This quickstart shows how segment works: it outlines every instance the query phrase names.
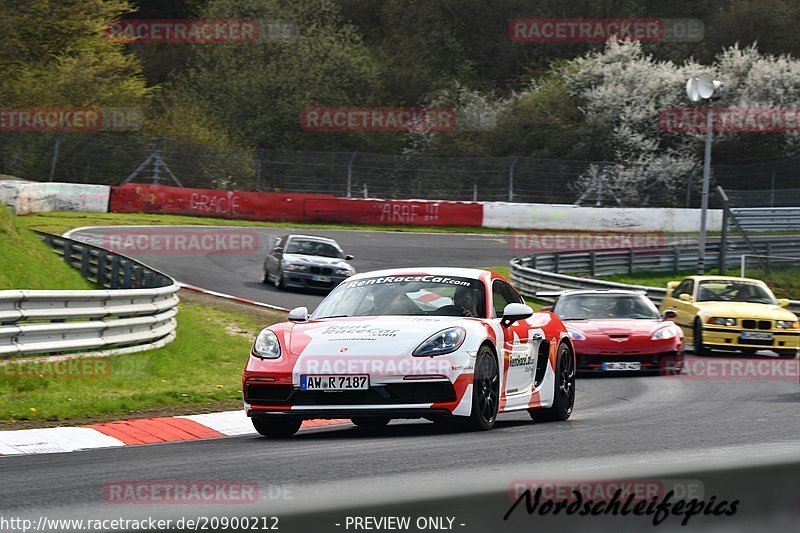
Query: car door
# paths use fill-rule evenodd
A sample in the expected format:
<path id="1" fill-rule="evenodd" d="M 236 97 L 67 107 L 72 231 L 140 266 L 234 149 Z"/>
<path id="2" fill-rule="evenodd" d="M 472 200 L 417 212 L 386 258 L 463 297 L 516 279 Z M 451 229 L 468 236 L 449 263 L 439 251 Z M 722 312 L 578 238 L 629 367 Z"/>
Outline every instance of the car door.
<path id="1" fill-rule="evenodd" d="M 501 324 L 503 332 L 503 353 L 502 358 L 504 371 L 501 391 L 505 398 L 505 409 L 528 405 L 535 378 L 536 358 L 538 351 L 538 345 L 542 338 L 536 330 L 532 329 L 527 321 L 523 320 L 514 323 L 506 327 Z M 510 303 L 525 303 L 511 286 L 501 280 L 494 280 L 492 286 L 493 316 L 498 319 L 502 317 L 505 306 Z"/>
<path id="2" fill-rule="evenodd" d="M 265 262 L 265 271 L 270 275 L 274 277 L 280 269 L 280 265 L 283 252 L 288 237 L 284 236 L 279 239 L 268 255 Z"/>

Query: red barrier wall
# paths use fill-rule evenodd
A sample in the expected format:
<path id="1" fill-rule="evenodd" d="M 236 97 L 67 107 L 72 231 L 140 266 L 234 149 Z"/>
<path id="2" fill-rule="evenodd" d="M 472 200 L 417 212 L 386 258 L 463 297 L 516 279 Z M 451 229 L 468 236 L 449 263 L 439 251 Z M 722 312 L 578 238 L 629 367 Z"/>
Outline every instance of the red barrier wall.
<path id="1" fill-rule="evenodd" d="M 346 199 L 323 194 L 264 193 L 253 192 L 195 189 L 148 185 L 129 184 L 125 186 L 113 188 L 111 194 L 110 211 L 121 213 L 141 212 L 269 221 L 322 222 L 334 222 L 388 225 L 481 226 L 483 217 L 483 205 L 478 203 L 407 200 Z"/>

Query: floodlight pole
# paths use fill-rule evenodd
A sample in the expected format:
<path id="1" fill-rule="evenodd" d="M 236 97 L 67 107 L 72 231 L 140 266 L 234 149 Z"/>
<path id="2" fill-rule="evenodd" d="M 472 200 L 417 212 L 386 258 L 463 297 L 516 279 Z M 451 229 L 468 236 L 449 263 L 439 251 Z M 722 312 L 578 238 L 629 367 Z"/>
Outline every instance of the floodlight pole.
<path id="1" fill-rule="evenodd" d="M 705 274 L 705 256 L 706 246 L 707 218 L 709 191 L 711 153 L 713 134 L 713 110 L 709 101 L 707 117 L 703 178 L 701 204 L 701 216 L 698 258 L 697 273 L 701 275 Z"/>

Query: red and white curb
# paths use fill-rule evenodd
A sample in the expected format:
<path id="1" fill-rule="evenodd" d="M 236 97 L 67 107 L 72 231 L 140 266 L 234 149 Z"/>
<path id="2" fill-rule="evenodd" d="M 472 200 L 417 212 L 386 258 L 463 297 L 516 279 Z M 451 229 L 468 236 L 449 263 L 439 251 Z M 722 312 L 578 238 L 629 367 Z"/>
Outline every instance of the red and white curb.
<path id="1" fill-rule="evenodd" d="M 95 424 L 78 427 L 69 427 L 0 431 L 0 455 L 20 455 L 73 452 L 81 450 L 206 439 L 257 434 L 243 410 L 232 411 L 171 417 L 137 419 Z M 303 423 L 300 431 L 329 426 L 350 424 L 349 420 L 309 420 Z"/>

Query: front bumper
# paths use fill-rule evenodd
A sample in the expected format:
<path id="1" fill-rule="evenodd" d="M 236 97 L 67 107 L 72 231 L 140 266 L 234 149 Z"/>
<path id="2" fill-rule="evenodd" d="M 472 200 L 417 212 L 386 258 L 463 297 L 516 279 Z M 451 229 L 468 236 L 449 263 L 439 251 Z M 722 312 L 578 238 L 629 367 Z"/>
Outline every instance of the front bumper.
<path id="1" fill-rule="evenodd" d="M 577 371 L 584 373 L 588 373 L 595 372 L 607 374 L 618 373 L 623 373 L 627 371 L 607 371 L 603 370 L 603 363 L 608 362 L 636 362 L 640 363 L 641 371 L 649 371 L 670 372 L 679 371 L 683 364 L 684 357 L 682 352 L 674 351 L 649 354 L 577 354 Z"/>
<path id="2" fill-rule="evenodd" d="M 344 280 L 350 276 L 336 275 L 315 274 L 306 272 L 284 271 L 282 282 L 285 287 L 315 290 L 331 290 Z"/>
<path id="3" fill-rule="evenodd" d="M 743 328 L 703 325 L 703 344 L 708 348 L 718 350 L 764 350 L 797 351 L 800 347 L 800 331 L 796 330 L 777 329 L 767 330 L 744 330 Z M 756 331 L 760 333 L 771 333 L 773 338 L 769 340 L 741 339 L 742 331 Z"/>
<path id="4" fill-rule="evenodd" d="M 448 414 L 453 412 L 459 403 L 454 385 L 448 380 L 414 381 L 374 385 L 364 390 L 334 392 L 301 390 L 290 382 L 262 383 L 245 379 L 243 391 L 245 407 L 248 416 L 267 414 L 289 414 L 306 418 L 348 418 L 354 416 L 390 416 L 396 418 L 414 418 L 439 414 Z"/>

